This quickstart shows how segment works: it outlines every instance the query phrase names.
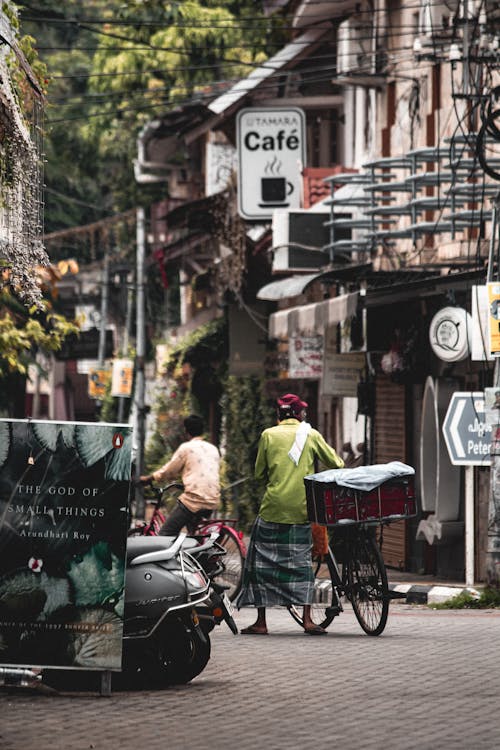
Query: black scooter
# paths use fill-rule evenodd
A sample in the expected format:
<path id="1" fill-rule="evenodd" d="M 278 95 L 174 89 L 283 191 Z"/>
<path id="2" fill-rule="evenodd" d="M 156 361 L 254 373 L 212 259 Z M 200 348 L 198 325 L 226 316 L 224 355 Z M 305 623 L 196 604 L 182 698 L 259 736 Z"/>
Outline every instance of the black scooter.
<path id="1" fill-rule="evenodd" d="M 209 628 L 201 626 L 197 609 L 211 598 L 210 581 L 200 564 L 193 556 L 185 534 L 180 534 L 177 538 L 161 536 L 151 537 L 133 537 L 128 540 L 123 644 L 122 679 L 148 687 L 159 687 L 171 684 L 186 683 L 202 672 L 210 658 Z"/>

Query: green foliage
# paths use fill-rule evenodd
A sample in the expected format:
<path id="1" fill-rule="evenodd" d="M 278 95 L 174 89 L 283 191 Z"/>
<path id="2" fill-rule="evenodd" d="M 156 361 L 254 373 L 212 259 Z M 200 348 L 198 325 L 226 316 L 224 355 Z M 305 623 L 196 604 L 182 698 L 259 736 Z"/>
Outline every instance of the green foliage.
<path id="1" fill-rule="evenodd" d="M 178 387 L 172 382 L 158 392 L 153 408 L 155 419 L 155 428 L 147 444 L 145 454 L 145 463 L 147 474 L 161 467 L 171 456 L 176 449 L 185 438 L 183 423 L 184 418 L 193 411 L 190 395 L 187 390 Z"/>
<path id="2" fill-rule="evenodd" d="M 236 502 L 241 528 L 249 528 L 256 515 L 264 488 L 254 478 L 254 466 L 260 435 L 263 429 L 275 424 L 275 411 L 264 391 L 264 379 L 254 376 L 241 377 L 229 376 L 227 380 L 225 395 L 223 400 L 225 456 L 225 467 L 227 483 L 232 483 L 243 477 L 248 477 L 247 481 L 235 488 L 234 493 L 237 497 Z"/>
<path id="3" fill-rule="evenodd" d="M 226 321 L 222 318 L 218 318 L 198 327 L 182 338 L 182 340 L 171 349 L 166 365 L 167 369 L 170 373 L 174 373 L 177 367 L 181 366 L 186 363 L 196 366 L 199 362 L 209 351 L 211 360 L 219 360 L 225 357 L 227 352 L 227 328 Z M 202 345 L 204 350 L 199 350 Z"/>
<path id="4" fill-rule="evenodd" d="M 8 298 L 4 294 L 0 324 L 0 378 L 15 372 L 23 375 L 27 373 L 28 365 L 34 361 L 36 350 L 41 349 L 47 351 L 59 351 L 66 336 L 80 332 L 78 326 L 67 320 L 64 316 L 51 312 L 39 313 L 33 308 L 29 311 L 32 317 L 26 318 L 26 311 L 22 314 L 12 312 L 12 305 L 7 306 Z"/>
<path id="5" fill-rule="evenodd" d="M 500 589 L 491 587 L 486 587 L 478 596 L 466 591 L 460 593 L 444 602 L 430 605 L 434 609 L 481 609 L 500 608 Z"/>
<path id="6" fill-rule="evenodd" d="M 45 139 L 46 162 L 45 229 L 49 232 L 90 223 L 114 212 L 125 210 L 134 204 L 158 200 L 165 197 L 165 185 L 137 186 L 133 174 L 137 134 L 146 122 L 168 111 L 177 103 L 195 98 L 206 101 L 250 71 L 276 51 L 285 39 L 279 16 L 265 17 L 260 4 L 250 0 L 186 0 L 180 3 L 161 0 L 87 0 L 67 0 L 62 4 L 53 0 L 44 0 L 43 7 L 24 7 L 20 15 L 22 32 L 35 37 L 40 50 L 40 64 L 44 63 L 50 71 Z M 63 257 L 70 257 L 70 247 L 56 249 Z M 100 24 L 86 24 L 84 19 L 104 19 Z"/>
<path id="7" fill-rule="evenodd" d="M 109 423 L 116 423 L 118 420 L 118 399 L 111 396 L 111 380 L 106 387 L 106 392 L 101 405 L 99 416 L 99 421 Z"/>

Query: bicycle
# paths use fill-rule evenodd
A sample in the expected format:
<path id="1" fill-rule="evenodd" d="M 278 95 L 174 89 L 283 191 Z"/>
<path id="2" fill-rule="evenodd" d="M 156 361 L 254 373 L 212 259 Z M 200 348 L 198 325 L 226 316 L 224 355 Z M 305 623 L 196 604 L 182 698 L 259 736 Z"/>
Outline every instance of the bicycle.
<path id="1" fill-rule="evenodd" d="M 391 464 L 347 469 L 342 470 L 344 481 L 335 482 L 336 469 L 304 477 L 309 521 L 332 528 L 326 556 L 312 561 L 315 584 L 314 602 L 311 607 L 311 617 L 315 623 L 325 629 L 343 611 L 342 598 L 346 598 L 351 604 L 358 622 L 367 635 L 378 636 L 383 632 L 387 623 L 390 601 L 403 595 L 389 590 L 387 573 L 381 552 L 384 526 L 394 521 L 416 515 L 416 506 L 413 468 L 399 462 Z M 355 477 L 362 477 L 365 484 L 370 470 L 376 478 L 371 490 L 356 489 Z M 302 610 L 292 605 L 288 610 L 294 619 L 303 626 Z M 380 529 L 379 541 L 376 532 L 377 525 Z M 348 483 L 345 479 L 347 473 L 351 479 Z"/>
<path id="2" fill-rule="evenodd" d="M 205 536 L 215 533 L 217 534 L 216 541 L 225 549 L 224 568 L 213 580 L 223 586 L 230 601 L 234 601 L 241 590 L 244 563 L 246 556 L 246 547 L 243 537 L 243 533 L 234 528 L 237 519 L 221 517 L 207 517 L 203 518 L 194 526 L 187 529 L 189 534 L 193 536 Z M 129 529 L 128 536 L 144 535 L 149 536 L 158 534 L 166 518 L 161 508 L 164 495 L 168 493 L 173 501 L 177 499 L 183 489 L 182 483 L 175 482 L 162 487 L 150 487 L 153 497 L 147 501 L 153 506 L 153 512 L 149 521 L 144 521 Z M 231 489 L 247 479 L 243 478 L 232 483 L 222 490 L 223 504 L 224 508 L 224 496 Z"/>
<path id="3" fill-rule="evenodd" d="M 381 634 L 386 626 L 391 598 L 395 598 L 393 592 L 389 591 L 387 574 L 373 526 L 353 525 L 335 530 L 335 540 L 332 545 L 338 550 L 336 556 L 330 544 L 324 559 L 320 558 L 312 561 L 315 582 L 314 601 L 311 607 L 311 619 L 325 630 L 343 610 L 342 597 L 350 601 L 359 624 L 366 634 L 376 636 Z M 298 624 L 303 626 L 302 607 L 291 605 L 288 609 L 291 615 Z M 326 564 L 327 576 L 323 568 Z"/>

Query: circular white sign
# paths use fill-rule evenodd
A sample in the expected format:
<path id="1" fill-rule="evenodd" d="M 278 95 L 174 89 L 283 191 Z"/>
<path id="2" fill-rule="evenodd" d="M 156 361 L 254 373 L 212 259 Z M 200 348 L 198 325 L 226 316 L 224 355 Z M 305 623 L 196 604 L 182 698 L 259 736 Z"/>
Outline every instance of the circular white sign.
<path id="1" fill-rule="evenodd" d="M 435 354 L 443 361 L 450 362 L 463 360 L 469 355 L 472 326 L 472 318 L 463 308 L 453 307 L 446 307 L 439 311 L 433 318 L 430 325 L 429 336 L 431 346 Z"/>

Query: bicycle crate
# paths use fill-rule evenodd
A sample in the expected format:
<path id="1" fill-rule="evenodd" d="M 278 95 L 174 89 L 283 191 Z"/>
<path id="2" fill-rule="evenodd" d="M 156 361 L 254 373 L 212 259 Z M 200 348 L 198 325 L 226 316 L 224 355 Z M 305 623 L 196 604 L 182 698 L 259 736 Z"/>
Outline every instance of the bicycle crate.
<path id="1" fill-rule="evenodd" d="M 334 482 L 319 481 L 308 477 L 304 478 L 309 521 L 322 525 L 333 526 L 354 523 L 374 523 L 394 521 L 415 516 L 417 512 L 416 504 L 414 474 L 389 479 L 371 490 L 361 490 L 339 485 Z"/>

